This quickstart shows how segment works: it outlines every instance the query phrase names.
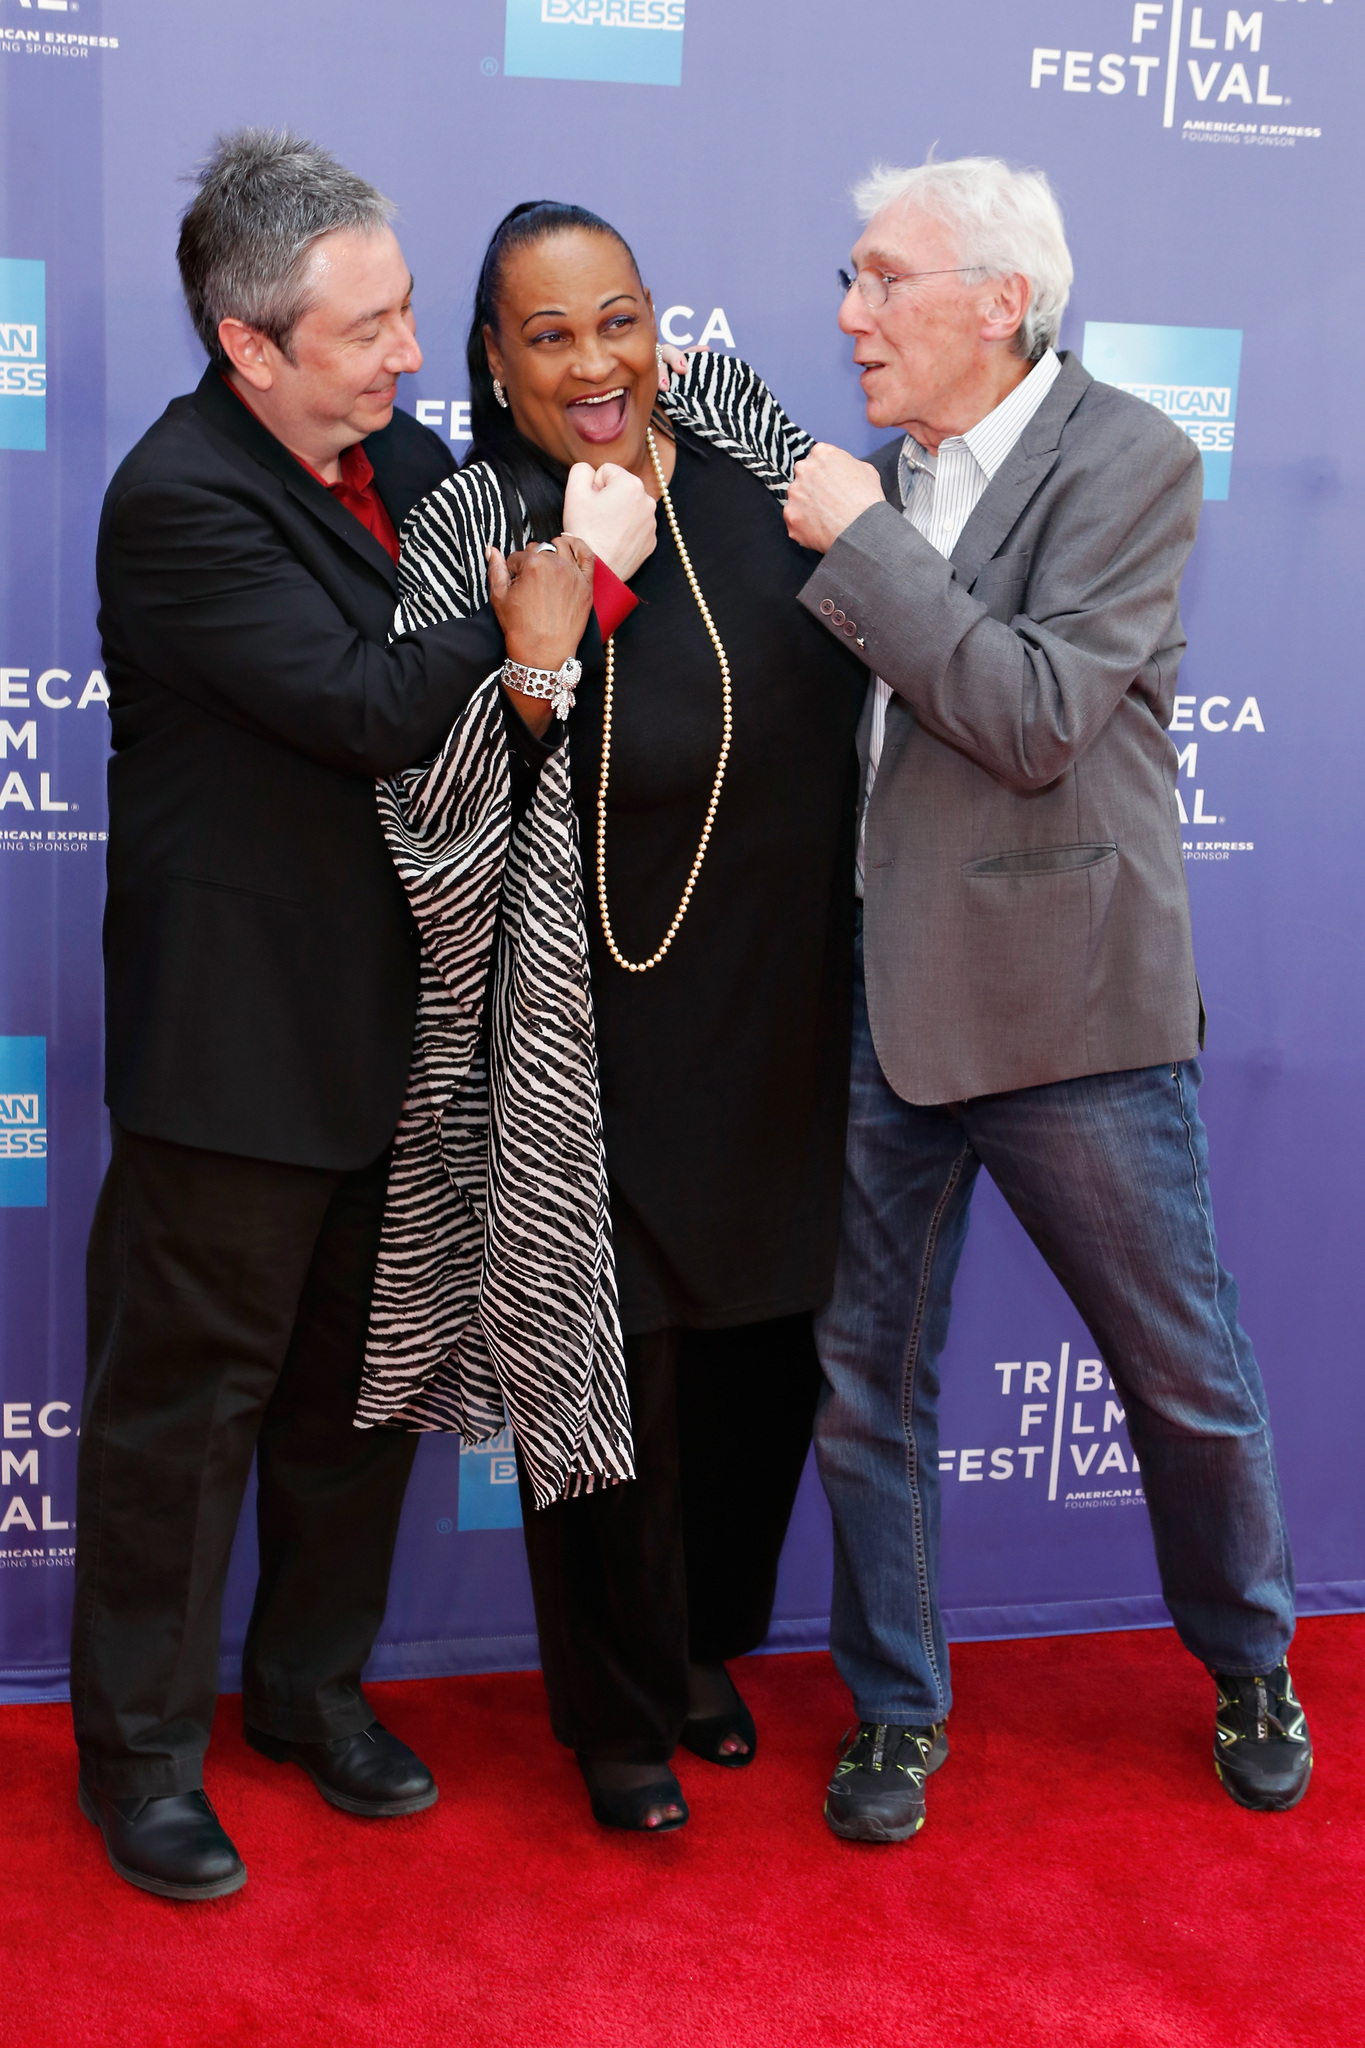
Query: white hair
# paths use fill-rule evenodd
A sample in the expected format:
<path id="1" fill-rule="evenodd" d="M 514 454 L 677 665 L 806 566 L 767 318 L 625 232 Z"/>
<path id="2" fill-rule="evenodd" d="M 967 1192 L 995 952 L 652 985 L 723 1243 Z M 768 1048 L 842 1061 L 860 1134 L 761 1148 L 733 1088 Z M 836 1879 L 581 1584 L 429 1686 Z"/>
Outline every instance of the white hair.
<path id="1" fill-rule="evenodd" d="M 1030 301 L 1013 345 L 1026 360 L 1037 361 L 1056 340 L 1074 276 L 1059 206 L 1045 174 L 1039 170 L 1015 170 L 998 158 L 968 157 L 907 168 L 877 165 L 853 187 L 854 205 L 864 221 L 889 206 L 902 204 L 921 211 L 943 224 L 953 234 L 962 263 L 990 278 L 1022 273 L 1030 285 Z"/>

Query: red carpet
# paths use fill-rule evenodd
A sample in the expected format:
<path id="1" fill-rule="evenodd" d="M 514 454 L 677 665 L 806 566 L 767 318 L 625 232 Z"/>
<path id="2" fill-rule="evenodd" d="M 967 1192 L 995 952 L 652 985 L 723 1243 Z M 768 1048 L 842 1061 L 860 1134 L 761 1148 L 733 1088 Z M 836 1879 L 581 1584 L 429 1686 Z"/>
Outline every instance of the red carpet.
<path id="1" fill-rule="evenodd" d="M 804 2048 L 804 2044 L 952 2048 L 1172 2048 L 1254 2041 L 1270 2048 L 1328 2048 L 1365 2041 L 1365 1838 L 1357 1763 L 1365 1749 L 1365 1616 L 1304 1623 L 1293 1662 L 1319 1751 L 1313 1790 L 1291 1816 L 1253 1816 L 1233 1808 L 1210 1769 L 1212 1685 L 1167 1632 L 960 1647 L 951 1763 L 932 1781 L 929 1825 L 913 1844 L 881 1850 L 838 1843 L 822 1825 L 819 1792 L 848 1708 L 827 1658 L 755 1658 L 738 1672 L 761 1728 L 762 1755 L 748 1773 L 728 1775 L 685 1756 L 679 1766 L 694 1816 L 682 1834 L 655 1840 L 605 1835 L 592 1824 L 571 1760 L 550 1742 L 535 1674 L 374 1687 L 379 1713 L 428 1757 L 443 1786 L 438 1808 L 406 1822 L 364 1823 L 328 1810 L 299 1771 L 272 1766 L 245 1749 L 225 1701 L 207 1784 L 252 1873 L 245 1891 L 218 1904 L 179 1908 L 136 1893 L 112 1877 L 95 1830 L 78 1815 L 66 1709 L 0 1708 L 9 1772 L 1 1827 L 4 2037 L 38 2047 L 183 2048 L 244 2043 L 366 2048 Z"/>

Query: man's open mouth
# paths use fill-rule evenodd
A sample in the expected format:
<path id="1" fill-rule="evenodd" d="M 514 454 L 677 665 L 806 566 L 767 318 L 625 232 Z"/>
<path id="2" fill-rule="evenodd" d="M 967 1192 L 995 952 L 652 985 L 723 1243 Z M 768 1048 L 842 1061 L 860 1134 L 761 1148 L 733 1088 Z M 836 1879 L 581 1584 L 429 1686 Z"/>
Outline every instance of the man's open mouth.
<path id="1" fill-rule="evenodd" d="M 590 394 L 570 402 L 566 409 L 579 437 L 591 443 L 609 443 L 618 438 L 625 427 L 629 402 L 626 387 L 617 387 L 600 394 Z"/>

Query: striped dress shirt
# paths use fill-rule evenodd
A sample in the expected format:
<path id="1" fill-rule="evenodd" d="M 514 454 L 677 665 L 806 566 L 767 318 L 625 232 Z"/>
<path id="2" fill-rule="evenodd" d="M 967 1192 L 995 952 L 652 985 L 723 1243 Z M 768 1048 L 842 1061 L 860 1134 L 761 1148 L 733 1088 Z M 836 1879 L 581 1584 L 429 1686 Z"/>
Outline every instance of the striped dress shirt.
<path id="1" fill-rule="evenodd" d="M 967 433 L 942 440 L 937 455 L 930 454 L 907 434 L 899 459 L 899 483 L 905 518 L 940 554 L 949 558 L 979 500 L 1049 391 L 1061 367 L 1057 354 L 1051 348 L 1006 398 Z M 865 788 L 860 821 L 856 887 L 859 898 L 864 893 L 864 855 L 867 812 L 884 744 L 887 711 L 892 689 L 879 675 L 875 680 Z"/>

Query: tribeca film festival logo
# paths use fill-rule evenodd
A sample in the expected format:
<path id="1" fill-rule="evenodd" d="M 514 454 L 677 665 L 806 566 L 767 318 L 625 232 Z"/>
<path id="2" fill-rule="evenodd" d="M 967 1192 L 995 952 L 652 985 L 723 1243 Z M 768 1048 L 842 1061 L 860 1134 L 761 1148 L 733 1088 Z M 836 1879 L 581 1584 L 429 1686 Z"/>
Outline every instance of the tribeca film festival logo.
<path id="1" fill-rule="evenodd" d="M 1034 46 L 1031 53 L 1030 87 L 1113 100 L 1130 92 L 1160 108 L 1163 127 L 1174 128 L 1177 108 L 1208 108 L 1207 114 L 1187 113 L 1181 124 L 1182 140 L 1293 148 L 1300 140 L 1320 140 L 1321 127 L 1297 123 L 1280 111 L 1293 104 L 1270 60 L 1272 46 L 1265 36 L 1267 18 L 1278 28 L 1288 19 L 1264 8 L 1246 12 L 1208 5 L 1185 9 L 1185 0 L 1138 0 L 1132 5 L 1128 49 L 1106 52 Z"/>
<path id="2" fill-rule="evenodd" d="M 49 59 L 88 59 L 92 51 L 118 49 L 119 37 L 25 24 L 21 26 L 0 25 L 0 55 L 38 57 Z M 81 0 L 17 0 L 17 6 L 31 17 L 36 13 L 68 15 L 79 13 Z"/>
<path id="3" fill-rule="evenodd" d="M 1047 1501 L 1073 1509 L 1141 1505 L 1144 1499 L 1138 1464 L 1127 1440 L 1124 1410 L 1102 1360 L 1078 1357 L 1072 1372 L 1070 1343 L 1062 1343 L 1057 1366 L 1042 1360 L 997 1362 L 993 1370 L 1001 1377 L 1000 1396 L 1019 1415 L 1016 1441 L 994 1447 L 940 1448 L 939 1474 L 963 1484 L 1025 1480 L 1045 1489 Z"/>
<path id="4" fill-rule="evenodd" d="M 0 1038 L 0 1208 L 46 1207 L 47 1189 L 46 1038 L 35 1036 L 4 1036 Z"/>
<path id="5" fill-rule="evenodd" d="M 46 446 L 46 386 L 45 263 L 40 260 L 0 258 L 0 448 L 42 452 Z"/>
<path id="6" fill-rule="evenodd" d="M 1208 741 L 1201 735 L 1265 734 L 1265 726 L 1256 697 L 1248 695 L 1234 713 L 1233 699 L 1215 693 L 1200 700 L 1196 695 L 1177 694 L 1173 699 L 1172 718 L 1167 730 L 1177 751 L 1176 808 L 1180 826 L 1226 828 L 1227 817 L 1209 809 L 1199 767 L 1200 747 L 1204 747 L 1207 764 Z M 1234 854 L 1255 852 L 1255 842 L 1248 840 L 1182 838 L 1182 849 L 1186 860 L 1225 862 Z M 1192 784 L 1192 807 L 1187 810 L 1186 797 Z M 1185 791 L 1180 787 L 1180 777 L 1185 778 Z"/>
<path id="7" fill-rule="evenodd" d="M 56 717 L 73 709 L 82 712 L 108 703 L 109 693 L 103 672 L 92 668 L 81 686 L 64 667 L 0 666 L 0 854 L 82 854 L 107 840 L 106 830 L 77 829 L 68 817 L 80 809 L 79 803 L 57 794 L 52 770 L 36 768 L 42 738 L 44 748 L 54 736 Z M 47 821 L 53 815 L 67 814 L 68 822 L 58 826 Z"/>
<path id="8" fill-rule="evenodd" d="M 686 0 L 507 0 L 504 69 L 507 76 L 679 86 L 681 82 Z"/>
<path id="9" fill-rule="evenodd" d="M 0 1495 L 12 1488 L 0 1518 L 0 1535 L 10 1540 L 0 1546 L 0 1567 L 70 1567 L 74 1559 L 74 1544 L 28 1544 L 24 1538 L 72 1532 L 73 1524 L 68 1507 L 59 1515 L 54 1508 L 54 1493 L 41 1488 L 53 1486 L 52 1474 L 44 1469 L 55 1454 L 54 1441 L 73 1440 L 78 1433 L 71 1424 L 72 1405 L 60 1400 L 41 1403 L 29 1400 L 0 1403 Z"/>

